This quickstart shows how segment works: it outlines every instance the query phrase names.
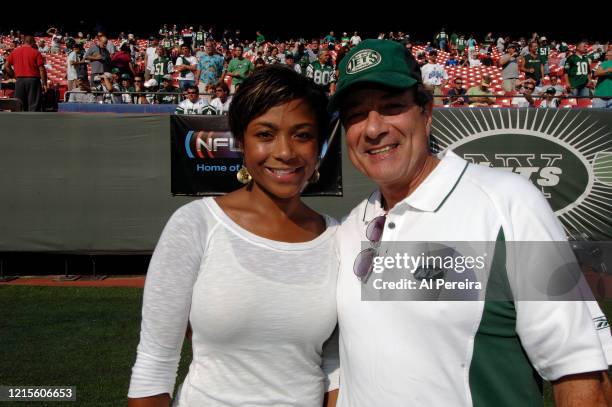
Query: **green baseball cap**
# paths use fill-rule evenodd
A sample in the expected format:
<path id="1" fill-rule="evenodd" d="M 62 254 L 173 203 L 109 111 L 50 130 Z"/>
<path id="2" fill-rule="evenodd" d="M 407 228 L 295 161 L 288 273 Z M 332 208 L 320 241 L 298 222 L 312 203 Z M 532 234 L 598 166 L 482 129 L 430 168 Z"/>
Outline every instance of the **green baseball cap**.
<path id="1" fill-rule="evenodd" d="M 358 84 L 369 83 L 378 84 L 397 89 L 407 89 L 421 82 L 420 71 L 416 61 L 410 52 L 400 43 L 389 40 L 368 39 L 361 42 L 349 51 L 339 64 L 339 80 L 336 87 L 336 91 L 329 100 L 328 111 L 333 112 L 337 109 L 341 100 L 351 88 Z"/>

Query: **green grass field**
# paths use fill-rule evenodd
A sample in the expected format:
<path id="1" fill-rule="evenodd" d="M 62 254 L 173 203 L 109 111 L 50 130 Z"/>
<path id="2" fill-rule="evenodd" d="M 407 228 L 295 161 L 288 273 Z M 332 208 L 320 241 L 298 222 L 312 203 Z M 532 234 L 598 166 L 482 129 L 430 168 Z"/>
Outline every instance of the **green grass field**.
<path id="1" fill-rule="evenodd" d="M 49 402 L 45 403 L 3 402 L 1 406 L 117 406 L 126 405 L 126 398 L 132 366 L 134 362 L 139 336 L 142 290 L 134 288 L 90 288 L 2 286 L 0 290 L 0 386 L 76 386 L 77 402 Z M 181 382 L 187 370 L 191 356 L 190 342 L 186 341 L 183 350 L 177 383 Z M 612 313 L 612 303 L 604 303 L 604 310 L 609 317 Z M 546 405 L 552 406 L 549 385 L 546 389 Z"/>

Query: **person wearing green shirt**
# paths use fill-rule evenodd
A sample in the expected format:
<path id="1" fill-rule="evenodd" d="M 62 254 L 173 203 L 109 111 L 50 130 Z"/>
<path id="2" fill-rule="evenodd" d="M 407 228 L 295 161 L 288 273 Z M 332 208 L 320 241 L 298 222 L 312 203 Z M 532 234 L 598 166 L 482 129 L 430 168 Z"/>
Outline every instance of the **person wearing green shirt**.
<path id="1" fill-rule="evenodd" d="M 548 75 L 550 71 L 549 68 L 548 61 L 550 53 L 550 48 L 548 44 L 547 43 L 547 38 L 543 36 L 543 37 L 540 38 L 540 43 L 537 51 L 540 58 L 544 67 L 544 75 Z"/>
<path id="2" fill-rule="evenodd" d="M 226 74 L 232 77 L 231 93 L 234 94 L 237 86 L 243 82 L 250 74 L 254 69 L 252 62 L 243 56 L 243 48 L 240 44 L 234 47 L 234 53 L 235 57 L 229 62 L 227 69 Z"/>
<path id="3" fill-rule="evenodd" d="M 265 36 L 259 30 L 257 31 L 256 32 L 256 42 L 258 47 L 262 45 L 265 41 Z"/>
<path id="4" fill-rule="evenodd" d="M 539 44 L 536 40 L 532 40 L 529 44 L 529 53 L 519 58 L 519 70 L 525 74 L 525 79 L 533 79 L 538 87 L 544 74 L 544 68 L 542 62 L 538 53 L 538 48 Z"/>
<path id="5" fill-rule="evenodd" d="M 170 58 L 166 56 L 166 50 L 163 46 L 158 46 L 156 50 L 157 58 L 153 62 L 153 68 L 152 77 L 156 80 L 158 84 L 161 84 L 163 77 L 172 73 L 174 70 L 173 64 Z"/>
<path id="6" fill-rule="evenodd" d="M 612 47 L 608 46 L 606 54 L 606 59 L 598 68 L 593 75 L 598 79 L 598 83 L 595 89 L 595 94 L 596 98 L 593 100 L 593 108 L 612 108 Z"/>
<path id="7" fill-rule="evenodd" d="M 564 67 L 565 77 L 565 82 L 569 84 L 568 89 L 572 96 L 585 97 L 590 96 L 588 86 L 591 78 L 590 69 L 590 60 L 586 54 L 587 44 L 584 40 L 577 44 L 575 54 L 570 56 L 566 59 Z"/>
<path id="8" fill-rule="evenodd" d="M 459 38 L 458 35 L 454 32 L 453 32 L 450 37 L 450 42 L 452 51 L 457 49 L 457 43 Z"/>
<path id="9" fill-rule="evenodd" d="M 463 35 L 461 35 L 457 41 L 457 50 L 459 55 L 463 55 L 465 52 L 466 47 L 466 43 L 465 36 Z"/>

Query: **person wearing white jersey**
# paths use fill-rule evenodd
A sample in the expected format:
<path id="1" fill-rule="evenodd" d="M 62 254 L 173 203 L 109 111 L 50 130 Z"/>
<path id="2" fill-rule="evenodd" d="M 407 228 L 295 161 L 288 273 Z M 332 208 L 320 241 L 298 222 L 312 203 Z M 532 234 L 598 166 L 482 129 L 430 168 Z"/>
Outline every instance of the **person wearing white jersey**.
<path id="1" fill-rule="evenodd" d="M 442 105 L 442 89 L 448 79 L 448 75 L 444 67 L 437 63 L 437 51 L 430 51 L 428 57 L 428 63 L 421 67 L 421 74 L 423 82 L 426 88 L 434 94 L 434 104 L 438 105 Z"/>
<path id="2" fill-rule="evenodd" d="M 211 107 L 205 100 L 199 98 L 199 91 L 197 86 L 193 85 L 188 86 L 185 92 L 187 98 L 178 104 L 174 114 L 193 115 L 201 115 L 206 114 L 210 111 Z"/>
<path id="3" fill-rule="evenodd" d="M 536 276 L 512 264 L 524 260 L 510 251 L 510 242 L 566 242 L 563 229 L 540 190 L 520 175 L 469 163 L 451 151 L 446 151 L 435 157 L 428 148 L 432 117 L 431 95 L 423 88 L 416 60 L 399 43 L 383 40 L 366 40 L 346 54 L 339 66 L 339 83 L 329 105 L 329 112 L 338 111 L 345 130 L 348 154 L 354 166 L 377 184 L 378 189 L 356 207 L 342 221 L 338 236 L 341 262 L 338 283 L 337 299 L 340 334 L 340 380 L 339 407 L 373 407 L 487 406 L 506 407 L 543 405 L 541 379 L 551 381 L 557 406 L 605 406 L 603 384 L 610 381 L 604 373 L 612 360 L 612 343 L 609 325 L 598 306 L 587 294 L 572 301 L 530 301 L 523 296 L 524 285 Z M 379 275 L 372 271 L 381 258 L 387 260 L 380 248 L 403 241 L 415 242 L 425 247 L 432 242 L 490 242 L 494 248 L 487 260 L 490 276 L 478 290 L 478 296 L 462 301 L 376 301 L 366 296 Z M 415 276 L 425 279 L 452 270 L 421 268 Z M 491 295 L 505 292 L 503 302 Z M 577 291 L 583 295 L 582 279 Z"/>
<path id="4" fill-rule="evenodd" d="M 227 115 L 229 111 L 230 106 L 232 102 L 232 96 L 229 95 L 229 89 L 226 83 L 220 81 L 215 88 L 215 93 L 216 97 L 212 100 L 210 104 L 216 110 L 216 114 L 221 115 Z"/>
<path id="5" fill-rule="evenodd" d="M 337 324 L 336 285 L 339 261 L 335 237 L 336 223 L 331 217 L 321 215 L 306 206 L 299 196 L 308 182 L 317 182 L 319 151 L 326 137 L 330 118 L 326 111 L 326 97 L 306 78 L 281 65 L 271 65 L 257 70 L 242 83 L 234 98 L 228 118 L 231 131 L 242 153 L 244 165 L 236 176 L 245 186 L 222 197 L 196 200 L 178 209 L 167 223 L 152 257 L 145 283 L 140 341 L 128 393 L 128 406 L 168 406 L 173 393 L 181 350 L 188 322 L 192 330 L 193 361 L 172 405 L 181 407 L 202 406 L 246 407 L 251 406 L 316 407 L 335 405 L 333 396 L 324 405 L 324 393 L 338 388 L 337 341 L 328 341 Z"/>

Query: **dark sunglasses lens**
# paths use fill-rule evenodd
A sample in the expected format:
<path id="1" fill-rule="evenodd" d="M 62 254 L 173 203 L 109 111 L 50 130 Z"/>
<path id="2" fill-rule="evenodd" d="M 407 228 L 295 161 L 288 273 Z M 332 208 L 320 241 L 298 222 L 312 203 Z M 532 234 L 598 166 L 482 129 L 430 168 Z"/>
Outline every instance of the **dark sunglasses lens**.
<path id="1" fill-rule="evenodd" d="M 375 251 L 373 248 L 368 248 L 360 253 L 355 260 L 353 270 L 355 275 L 361 280 L 365 279 L 369 274 L 372 268 Z"/>
<path id="2" fill-rule="evenodd" d="M 373 219 L 368 225 L 366 232 L 366 236 L 369 240 L 373 242 L 377 242 L 381 239 L 384 228 L 386 217 L 384 216 L 380 216 Z"/>

